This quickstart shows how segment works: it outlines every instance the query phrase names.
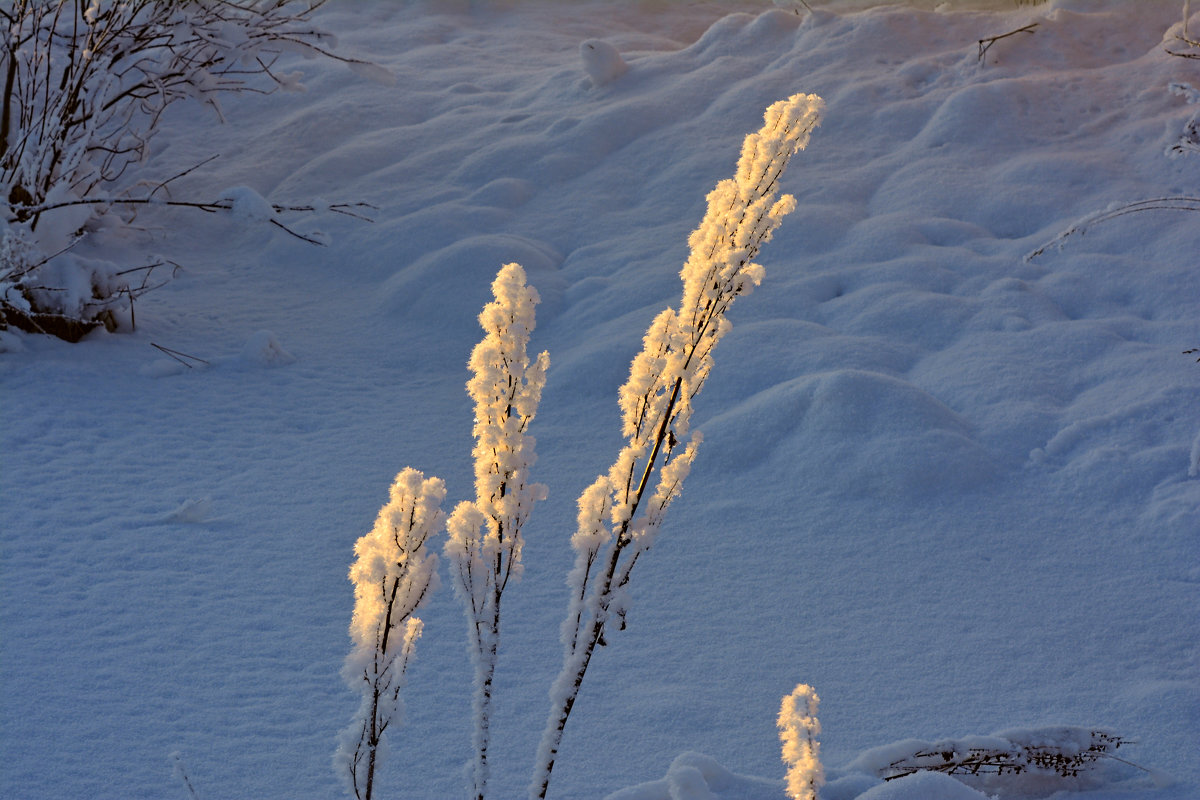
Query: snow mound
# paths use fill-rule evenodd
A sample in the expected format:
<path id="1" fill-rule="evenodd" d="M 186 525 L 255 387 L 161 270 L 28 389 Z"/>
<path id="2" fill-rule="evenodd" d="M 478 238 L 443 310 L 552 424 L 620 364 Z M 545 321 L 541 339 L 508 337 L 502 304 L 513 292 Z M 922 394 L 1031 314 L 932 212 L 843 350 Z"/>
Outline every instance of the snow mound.
<path id="1" fill-rule="evenodd" d="M 537 288 L 542 299 L 538 309 L 539 323 L 544 325 L 553 315 L 561 290 L 553 275 L 563 257 L 549 244 L 527 237 L 505 234 L 489 234 L 468 237 L 430 253 L 412 264 L 405 265 L 384 283 L 377 302 L 380 311 L 386 316 L 427 323 L 445 330 L 459 345 L 466 352 L 477 335 L 471 324 L 488 298 L 488 288 L 501 265 L 515 262 L 523 267 L 531 284 Z M 450 319 L 466 321 L 464 325 L 445 326 L 445 321 Z"/>
<path id="2" fill-rule="evenodd" d="M 710 757 L 694 752 L 685 752 L 673 760 L 664 778 L 624 789 L 608 795 L 604 800 L 779 800 L 783 795 L 783 783 L 735 774 Z"/>
<path id="3" fill-rule="evenodd" d="M 704 423 L 711 447 L 719 447 L 729 466 L 741 469 L 772 460 L 790 460 L 795 452 L 823 452 L 830 459 L 797 464 L 793 469 L 797 480 L 819 489 L 847 491 L 852 493 L 917 496 L 970 489 L 986 481 L 994 472 L 990 456 L 972 437 L 969 423 L 926 391 L 900 378 L 864 370 L 841 369 L 797 378 L 758 393 L 746 401 Z"/>
<path id="4" fill-rule="evenodd" d="M 928 772 L 919 772 L 908 776 L 876 786 L 859 795 L 857 800 L 931 800 L 989 800 L 988 796 L 967 786 L 954 778 L 940 773 Z"/>
<path id="5" fill-rule="evenodd" d="M 1147 773 L 1116 753 L 1129 742 L 1108 731 L 1092 727 L 1052 726 L 1035 728 L 1014 728 L 991 734 L 933 741 L 907 739 L 866 751 L 855 759 L 847 768 L 883 777 L 891 784 L 898 784 L 920 775 L 937 775 L 971 787 L 991 797 L 1047 797 L 1061 791 L 1080 791 L 1112 786 Z M 881 797 L 913 797 L 908 791 L 893 795 L 880 788 L 866 792 L 862 797 L 871 798 L 877 790 Z"/>
<path id="6" fill-rule="evenodd" d="M 229 213 L 233 218 L 241 221 L 257 223 L 268 222 L 275 218 L 275 209 L 264 197 L 254 190 L 245 186 L 236 186 L 224 191 L 220 199 L 230 204 Z"/>
<path id="7" fill-rule="evenodd" d="M 239 357 L 242 362 L 246 364 L 261 366 L 279 366 L 289 364 L 295 361 L 294 357 L 284 349 L 272 332 L 267 330 L 260 330 L 249 337 L 242 349 Z"/>
<path id="8" fill-rule="evenodd" d="M 618 51 L 614 46 L 604 41 L 594 39 L 582 42 L 580 46 L 580 55 L 583 67 L 590 79 L 593 86 L 601 86 L 615 79 L 625 73 L 628 67 Z"/>
<path id="9" fill-rule="evenodd" d="M 204 521 L 210 516 L 212 509 L 212 502 L 210 497 L 188 499 L 177 508 L 164 516 L 164 522 L 179 523 L 199 523 Z"/>
<path id="10" fill-rule="evenodd" d="M 169 358 L 160 358 L 144 365 L 139 368 L 139 374 L 148 377 L 157 378 L 166 377 L 179 374 L 183 372 L 187 369 L 187 365 L 177 360 Z"/>

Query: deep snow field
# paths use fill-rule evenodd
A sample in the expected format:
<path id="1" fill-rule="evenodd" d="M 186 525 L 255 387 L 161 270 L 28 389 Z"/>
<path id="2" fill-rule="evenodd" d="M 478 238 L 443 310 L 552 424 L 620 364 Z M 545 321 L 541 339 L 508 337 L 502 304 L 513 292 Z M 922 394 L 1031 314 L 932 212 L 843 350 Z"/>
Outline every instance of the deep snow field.
<path id="1" fill-rule="evenodd" d="M 775 720 L 781 698 L 803 681 L 820 692 L 825 800 L 959 800 L 1021 795 L 1099 800 L 1196 800 L 1200 791 L 1200 364 L 1183 350 L 1200 346 L 1200 214 L 1163 210 L 1119 216 L 1025 258 L 1076 222 L 1126 201 L 1200 194 L 1200 154 L 1167 155 L 1199 112 L 1200 63 L 1163 52 L 1181 23 L 1180 0 L 1055 0 L 1036 6 L 823 4 L 797 12 L 762 2 L 409 2 L 338 0 L 318 15 L 344 54 L 367 58 L 395 73 L 395 85 L 376 83 L 332 61 L 297 61 L 307 92 L 226 98 L 224 126 L 204 108 L 174 106 L 142 174 L 160 179 L 217 152 L 221 158 L 175 187 L 176 196 L 208 197 L 241 185 L 275 202 L 364 201 L 377 205 L 373 224 L 327 215 L 294 220 L 332 238 L 319 248 L 245 220 L 166 212 L 86 245 L 109 258 L 160 253 L 185 265 L 174 281 L 137 302 L 135 332 L 93 334 L 79 344 L 6 333 L 0 358 L 0 798 L 189 798 L 170 757 L 177 752 L 200 799 L 344 797 L 330 757 L 358 702 L 340 677 L 353 598 L 346 570 L 398 470 L 410 465 L 447 481 L 446 511 L 473 494 L 466 358 L 481 334 L 475 318 L 502 263 L 520 261 L 543 298 L 531 347 L 551 352 L 550 373 L 533 431 L 549 496 L 526 527 L 525 579 L 507 590 L 494 731 L 494 796 L 523 797 L 557 669 L 575 500 L 621 445 L 616 393 L 652 316 L 679 297 L 678 273 L 709 189 L 732 173 L 741 143 L 770 103 L 801 91 L 825 98 L 824 120 L 783 178 L 799 205 L 763 251 L 764 285 L 737 305 L 694 419 L 706 442 L 655 547 L 634 573 L 629 627 L 597 652 L 565 736 L 550 794 L 557 798 L 785 800 Z M 465 797 L 471 674 L 460 607 L 446 581 L 430 603 L 378 797 Z M 1052 725 L 1101 726 L 1135 742 L 1098 770 L 1091 780 L 989 784 L 978 791 L 934 772 L 885 783 L 864 772 L 862 753 L 910 738 L 929 740 Z M 587 77 L 579 46 L 590 38 L 614 45 L 629 69 L 606 83 Z M 1037 22 L 1036 30 L 997 41 L 981 64 L 976 41 Z M 186 369 L 150 343 L 207 360 Z"/>

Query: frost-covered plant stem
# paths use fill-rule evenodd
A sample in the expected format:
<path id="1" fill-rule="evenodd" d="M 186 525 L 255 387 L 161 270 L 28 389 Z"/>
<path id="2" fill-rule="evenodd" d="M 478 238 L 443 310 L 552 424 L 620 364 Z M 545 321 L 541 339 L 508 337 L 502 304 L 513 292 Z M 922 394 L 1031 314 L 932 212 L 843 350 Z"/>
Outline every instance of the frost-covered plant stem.
<path id="1" fill-rule="evenodd" d="M 503 266 L 492 285 L 494 300 L 485 306 L 478 320 L 486 335 L 473 350 L 469 364 L 473 374 L 466 387 L 475 404 L 474 448 L 476 500 L 458 504 L 446 525 L 450 535 L 443 551 L 449 562 L 455 590 L 463 604 L 468 623 L 468 648 L 475 668 L 473 796 L 478 800 L 486 796 L 489 773 L 490 728 L 493 684 L 500 639 L 501 599 L 510 578 L 521 575 L 522 528 L 536 502 L 546 497 L 546 486 L 530 482 L 529 473 L 536 460 L 534 438 L 526 434 L 539 404 L 549 358 L 544 351 L 531 363 L 526 350 L 535 322 L 534 307 L 539 300 L 536 290 L 526 285 L 526 276 L 521 266 L 513 263 Z"/>
<path id="2" fill-rule="evenodd" d="M 819 697 L 811 686 L 799 684 L 792 693 L 783 698 L 777 723 L 782 747 L 782 759 L 788 766 L 786 779 L 788 795 L 791 800 L 816 800 L 817 792 L 824 781 L 823 769 L 819 759 L 819 744 L 816 737 L 820 732 L 818 716 Z"/>
<path id="3" fill-rule="evenodd" d="M 725 315 L 736 297 L 748 293 L 760 283 L 763 269 L 752 260 L 796 201 L 789 194 L 777 198 L 778 182 L 792 155 L 805 146 L 824 106 L 819 96 L 798 94 L 770 106 L 765 112 L 763 129 L 746 137 L 735 177 L 720 182 L 708 196 L 708 209 L 700 226 L 689 236 L 690 255 L 681 272 L 684 290 L 678 310 L 667 308 L 652 323 L 619 396 L 626 444 L 608 473 L 600 476 L 579 498 L 578 528 L 571 541 L 577 558 L 568 579 L 570 595 L 568 613 L 562 628 L 564 662 L 551 691 L 552 706 L 538 751 L 529 796 L 544 799 L 565 728 L 596 646 L 603 644 L 613 621 L 622 629 L 628 605 L 626 588 L 637 560 L 650 547 L 669 504 L 678 494 L 701 439 L 699 432 L 689 435 L 692 399 L 699 393 L 711 369 L 713 348 L 731 326 Z"/>
<path id="4" fill-rule="evenodd" d="M 425 479 L 423 473 L 408 467 L 398 475 L 390 490 L 390 501 L 381 509 L 372 531 L 359 539 L 355 546 L 356 559 L 348 575 L 355 586 L 355 606 L 350 631 L 354 645 L 341 674 L 350 686 L 363 692 L 362 703 L 351 725 L 343 732 L 334 765 L 360 800 L 371 800 L 384 734 L 401 710 L 399 694 L 423 624 L 414 614 L 436 583 L 437 556 L 425 545 L 430 536 L 439 529 L 444 518 L 439 506 L 445 495 L 444 483 L 438 478 Z"/>

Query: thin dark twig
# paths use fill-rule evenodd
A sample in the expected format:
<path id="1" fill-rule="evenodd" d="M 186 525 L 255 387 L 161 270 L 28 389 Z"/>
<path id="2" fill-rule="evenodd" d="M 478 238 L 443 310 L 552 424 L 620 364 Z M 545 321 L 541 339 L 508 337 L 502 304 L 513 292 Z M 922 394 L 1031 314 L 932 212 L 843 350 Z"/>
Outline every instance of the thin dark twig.
<path id="1" fill-rule="evenodd" d="M 1174 210 L 1200 212 L 1200 197 L 1179 196 L 1148 199 L 1129 203 L 1110 210 L 1096 213 L 1076 223 L 1045 244 L 1039 247 L 1027 255 L 1024 260 L 1028 262 L 1041 255 L 1052 245 L 1061 243 L 1073 235 L 1083 235 L 1094 225 L 1138 212 L 1158 210 Z"/>
<path id="2" fill-rule="evenodd" d="M 153 198 L 155 194 L 159 191 L 167 188 L 169 184 L 205 166 L 221 156 L 218 154 L 214 154 L 170 177 L 155 184 L 147 196 L 147 199 Z"/>
<path id="3" fill-rule="evenodd" d="M 61 208 L 85 205 L 135 206 L 148 205 L 189 208 L 209 213 L 233 210 L 233 201 L 227 198 L 210 201 L 161 200 L 149 197 L 87 197 L 52 203 L 46 203 L 30 208 L 22 208 L 19 216 L 7 220 L 12 222 Z M 329 211 L 365 221 L 372 221 L 370 217 L 351 210 L 362 208 L 375 209 L 370 203 L 339 203 L 329 207 Z M 270 218 L 268 222 L 295 237 L 311 244 L 322 246 L 326 244 L 323 240 L 298 232 L 276 218 Z M 292 212 L 316 212 L 316 206 L 295 206 L 272 204 L 275 213 Z"/>
<path id="4" fill-rule="evenodd" d="M 988 37 L 978 40 L 978 62 L 983 63 L 987 51 L 998 41 L 1020 33 L 1032 33 L 1039 23 L 1032 23 L 1004 34 Z"/>
<path id="5" fill-rule="evenodd" d="M 186 359 L 209 365 L 209 361 L 169 348 L 165 347 L 151 341 L 151 346 L 180 362 L 190 369 L 194 367 Z"/>
<path id="6" fill-rule="evenodd" d="M 1200 59 L 1200 40 L 1192 39 L 1188 31 L 1188 26 L 1190 14 L 1190 0 L 1185 0 L 1183 8 L 1182 29 L 1182 33 L 1175 36 L 1176 40 L 1181 41 L 1194 50 L 1183 52 L 1175 51 L 1164 45 L 1164 50 L 1170 55 L 1183 58 L 1192 59 Z"/>

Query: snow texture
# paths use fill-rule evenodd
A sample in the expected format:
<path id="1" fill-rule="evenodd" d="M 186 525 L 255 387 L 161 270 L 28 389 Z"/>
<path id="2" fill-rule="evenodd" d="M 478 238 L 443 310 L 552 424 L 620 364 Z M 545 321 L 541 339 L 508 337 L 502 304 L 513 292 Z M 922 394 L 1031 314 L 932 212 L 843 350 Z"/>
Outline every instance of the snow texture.
<path id="1" fill-rule="evenodd" d="M 871 788 L 859 796 L 859 800 L 914 800 L 919 797 L 925 800 L 987 800 L 988 796 L 967 786 L 951 777 L 939 773 L 919 772 L 909 776 Z"/>
<path id="2" fill-rule="evenodd" d="M 345 577 L 356 539 L 373 524 L 389 479 L 406 463 L 444 478 L 449 499 L 474 497 L 472 407 L 465 368 L 497 268 L 519 261 L 540 297 L 535 346 L 553 355 L 536 421 L 537 478 L 552 489 L 525 529 L 522 582 L 506 592 L 490 758 L 492 797 L 522 795 L 562 647 L 559 641 L 581 494 L 608 468 L 625 438 L 615 395 L 656 314 L 677 304 L 688 235 L 768 104 L 803 90 L 825 98 L 823 123 L 781 182 L 797 203 L 765 251 L 763 284 L 735 308 L 690 423 L 707 437 L 653 548 L 638 564 L 626 626 L 594 660 L 558 757 L 551 796 L 588 799 L 659 785 L 681 753 L 721 800 L 786 798 L 775 720 L 780 698 L 802 679 L 821 694 L 822 800 L 918 800 L 979 791 L 938 773 L 887 781 L 846 767 L 863 751 L 911 738 L 929 742 L 1022 726 L 1098 725 L 1136 741 L 1119 755 L 1166 777 L 1128 768 L 1055 800 L 1194 800 L 1200 796 L 1200 479 L 1200 364 L 1180 351 L 1200 346 L 1200 217 L 1192 211 L 1149 211 L 1111 219 L 1027 262 L 1024 256 L 1111 203 L 1197 193 L 1200 157 L 1164 157 L 1199 107 L 1168 87 L 1199 84 L 1197 63 L 1163 52 L 1180 23 L 1180 0 L 874 4 L 811 0 L 799 15 L 762 0 L 537 3 L 362 0 L 324 5 L 313 23 L 338 35 L 338 52 L 376 62 L 399 78 L 391 88 L 364 80 L 339 64 L 287 54 L 272 69 L 302 73 L 307 92 L 225 97 L 225 126 L 206 109 L 178 103 L 162 118 L 152 154 L 125 177 L 154 184 L 220 151 L 221 158 L 172 185 L 172 197 L 217 198 L 229 186 L 250 186 L 279 204 L 370 201 L 376 222 L 321 218 L 332 244 L 322 248 L 220 215 L 141 208 L 134 229 L 97 231 L 77 255 L 128 267 L 156 252 L 183 265 L 175 281 L 138 299 L 135 332 L 94 332 L 77 345 L 6 331 L 0 357 L 0 798 L 187 798 L 167 754 L 180 752 L 198 797 L 321 800 L 343 796 L 328 751 L 361 697 L 340 678 L 354 598 Z M 460 603 L 446 590 L 417 613 L 425 624 L 379 781 L 380 796 L 462 797 L 472 720 L 472 665 L 464 652 Z M 599 89 L 581 72 L 579 43 L 594 38 L 615 46 L 630 70 Z M 263 329 L 297 359 L 284 369 L 243 368 L 239 353 Z M 164 356 L 150 342 L 210 361 L 212 367 L 141 373 Z M 210 498 L 212 514 L 192 523 L 164 519 L 189 498 Z M 977 41 L 1037 21 L 1035 32 L 997 40 L 980 63 Z M 612 514 L 599 491 L 585 505 L 606 521 Z"/>
<path id="3" fill-rule="evenodd" d="M 285 350 L 271 331 L 263 330 L 254 333 L 248 338 L 241 351 L 240 357 L 243 362 L 250 365 L 265 366 L 282 366 L 293 362 L 295 358 Z"/>

